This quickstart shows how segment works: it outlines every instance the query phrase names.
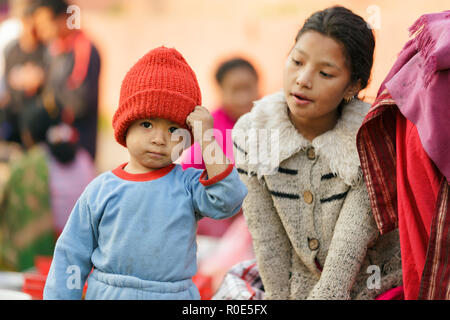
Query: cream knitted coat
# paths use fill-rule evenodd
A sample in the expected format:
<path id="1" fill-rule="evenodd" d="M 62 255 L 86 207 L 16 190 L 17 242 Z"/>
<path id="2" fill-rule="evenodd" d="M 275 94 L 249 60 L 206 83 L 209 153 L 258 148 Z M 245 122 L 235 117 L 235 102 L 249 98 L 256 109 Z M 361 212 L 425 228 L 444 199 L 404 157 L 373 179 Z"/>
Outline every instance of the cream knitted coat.
<path id="1" fill-rule="evenodd" d="M 345 106 L 341 116 L 334 128 L 309 142 L 297 131 L 288 118 L 288 111 L 283 92 L 277 92 L 256 102 L 251 112 L 241 117 L 236 124 L 232 133 L 236 164 L 241 178 L 248 187 L 248 195 L 244 201 L 243 210 L 254 244 L 256 258 L 265 290 L 265 299 L 372 299 L 384 291 L 401 284 L 402 278 L 398 231 L 380 236 L 370 208 L 370 204 L 365 184 L 363 180 L 356 145 L 356 134 L 369 108 L 368 104 L 355 100 Z"/>

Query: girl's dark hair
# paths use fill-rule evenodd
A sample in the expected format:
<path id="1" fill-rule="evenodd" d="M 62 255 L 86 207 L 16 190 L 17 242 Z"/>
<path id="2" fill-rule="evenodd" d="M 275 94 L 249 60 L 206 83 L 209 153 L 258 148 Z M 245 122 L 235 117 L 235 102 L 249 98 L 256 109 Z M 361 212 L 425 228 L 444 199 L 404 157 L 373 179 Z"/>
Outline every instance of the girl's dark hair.
<path id="1" fill-rule="evenodd" d="M 363 18 L 355 14 L 350 10 L 340 6 L 335 6 L 315 13 L 307 19 L 303 26 L 299 31 L 295 39 L 296 42 L 306 31 L 316 31 L 335 40 L 343 45 L 345 54 L 351 73 L 351 80 L 353 83 L 359 80 L 361 81 L 361 90 L 367 87 L 369 80 L 373 63 L 373 57 L 375 45 L 375 40 L 372 30 Z"/>
<path id="2" fill-rule="evenodd" d="M 234 69 L 241 68 L 246 68 L 252 73 L 255 75 L 256 79 L 258 79 L 258 75 L 256 70 L 252 64 L 249 61 L 242 58 L 234 58 L 229 60 L 228 60 L 221 63 L 217 69 L 215 76 L 216 80 L 219 85 L 221 85 L 224 78 L 226 74 L 230 71 Z"/>

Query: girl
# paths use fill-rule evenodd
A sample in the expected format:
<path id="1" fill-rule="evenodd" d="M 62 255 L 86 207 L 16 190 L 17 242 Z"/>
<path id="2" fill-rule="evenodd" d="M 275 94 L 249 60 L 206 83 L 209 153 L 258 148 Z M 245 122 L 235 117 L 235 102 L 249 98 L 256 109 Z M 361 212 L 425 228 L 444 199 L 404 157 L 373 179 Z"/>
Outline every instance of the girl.
<path id="1" fill-rule="evenodd" d="M 401 265 L 397 232 L 392 232 L 380 237 L 370 207 L 370 203 L 362 175 L 355 141 L 357 132 L 370 106 L 357 98 L 359 91 L 367 86 L 373 62 L 374 36 L 363 19 L 344 7 L 333 7 L 315 13 L 306 22 L 295 38 L 295 44 L 288 57 L 284 69 L 284 87 L 282 91 L 265 97 L 256 102 L 251 112 L 240 118 L 233 130 L 236 166 L 249 191 L 242 208 L 253 239 L 257 263 L 267 299 L 371 299 L 401 283 Z M 279 143 L 275 145 L 270 139 L 255 140 L 254 137 L 264 137 L 261 131 L 278 133 Z M 254 157 L 253 150 L 265 150 L 271 148 L 270 159 L 260 152 Z"/>

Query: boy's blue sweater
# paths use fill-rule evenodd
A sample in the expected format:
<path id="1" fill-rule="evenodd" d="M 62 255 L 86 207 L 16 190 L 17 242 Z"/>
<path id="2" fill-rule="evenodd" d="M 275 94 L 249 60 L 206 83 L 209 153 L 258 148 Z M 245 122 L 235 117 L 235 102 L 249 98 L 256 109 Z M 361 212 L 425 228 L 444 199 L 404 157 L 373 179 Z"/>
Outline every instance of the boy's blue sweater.
<path id="1" fill-rule="evenodd" d="M 196 273 L 196 234 L 197 220 L 203 216 L 219 219 L 228 218 L 239 212 L 248 190 L 240 180 L 235 168 L 230 165 L 224 173 L 205 181 L 206 171 L 190 168 L 183 171 L 180 165 L 173 165 L 145 174 L 129 174 L 123 170 L 124 164 L 116 169 L 102 174 L 90 183 L 77 202 L 63 231 L 57 242 L 52 263 L 44 291 L 44 299 L 81 299 L 83 286 L 93 266 L 95 270 L 89 278 L 86 298 L 95 299 L 180 299 L 199 298 L 198 291 L 192 292 L 191 279 Z M 189 286 L 190 294 L 179 295 Z"/>

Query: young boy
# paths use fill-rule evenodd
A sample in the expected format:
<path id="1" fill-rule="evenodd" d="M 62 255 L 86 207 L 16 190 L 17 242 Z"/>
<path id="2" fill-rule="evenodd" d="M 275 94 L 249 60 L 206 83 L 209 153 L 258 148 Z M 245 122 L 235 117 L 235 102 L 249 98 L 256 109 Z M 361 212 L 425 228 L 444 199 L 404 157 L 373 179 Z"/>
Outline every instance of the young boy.
<path id="1" fill-rule="evenodd" d="M 113 124 L 116 140 L 128 149 L 130 156 L 129 162 L 99 176 L 90 183 L 76 204 L 62 234 L 57 242 L 53 260 L 44 291 L 44 299 L 81 299 L 84 283 L 93 266 L 93 273 L 89 276 L 86 299 L 200 299 L 199 293 L 191 279 L 196 273 L 196 235 L 197 221 L 203 216 L 219 219 L 228 218 L 239 212 L 248 190 L 239 179 L 236 170 L 225 157 L 215 140 L 205 139 L 205 131 L 213 127 L 213 119 L 205 107 L 201 107 L 201 95 L 195 75 L 180 53 L 173 49 L 158 47 L 142 57 L 128 73 L 122 83 L 119 106 L 113 118 Z M 181 166 L 173 163 L 183 150 L 179 133 L 184 129 L 192 130 L 194 140 L 200 143 L 204 150 L 215 149 L 214 161 L 207 161 L 205 170 L 192 169 L 182 170 Z"/>

